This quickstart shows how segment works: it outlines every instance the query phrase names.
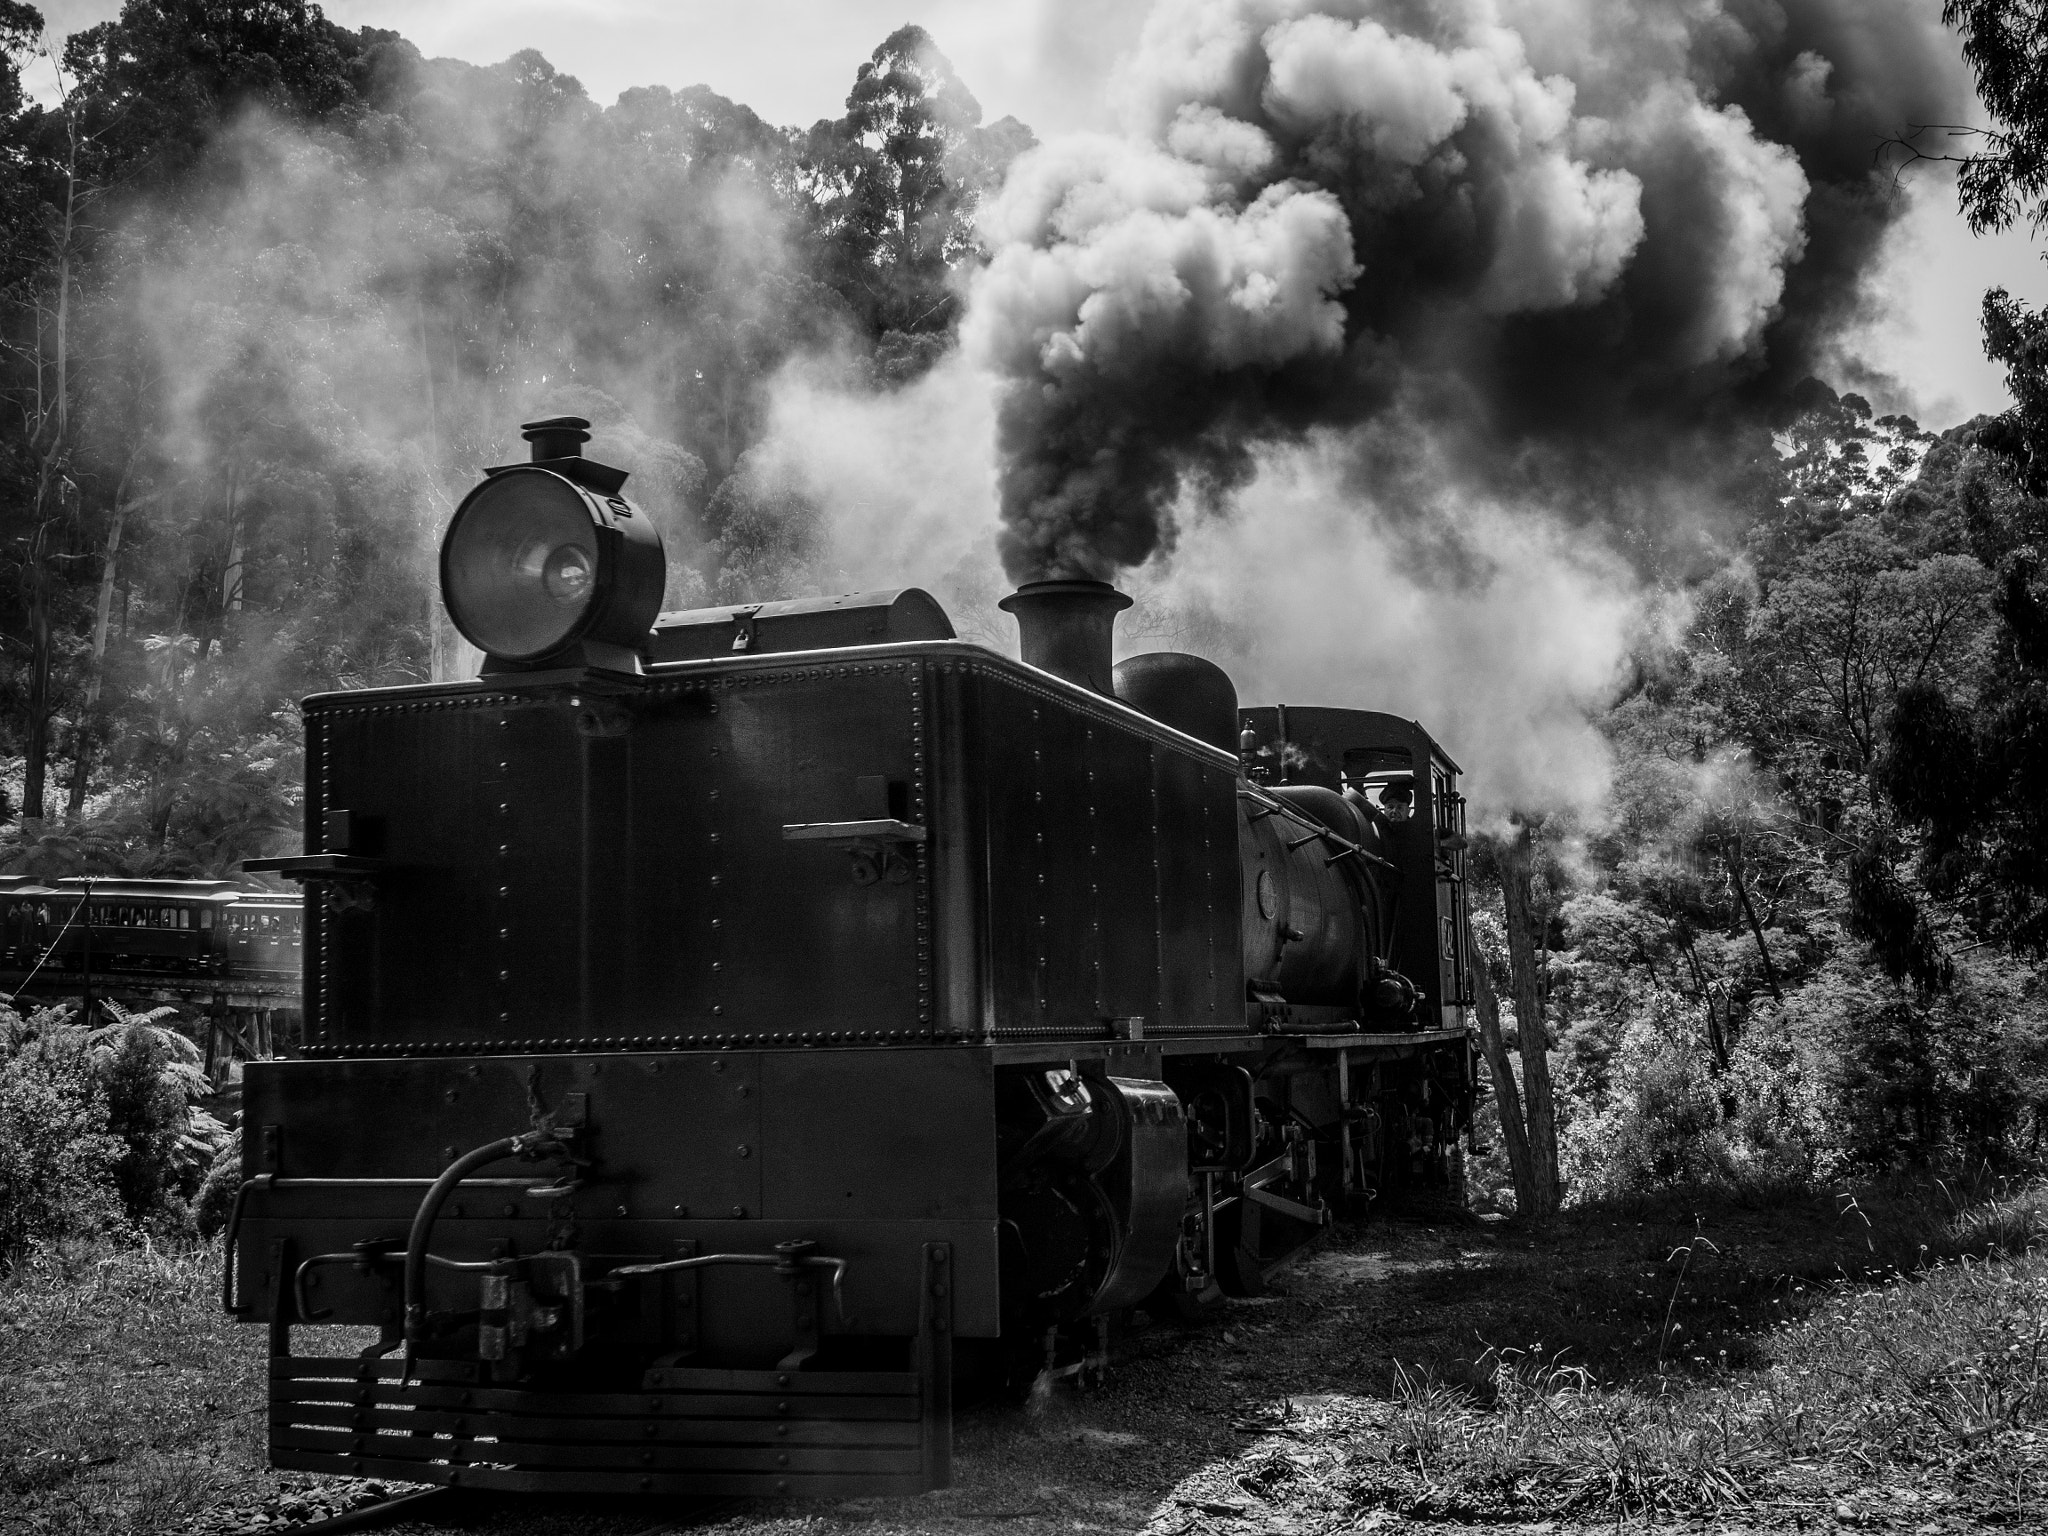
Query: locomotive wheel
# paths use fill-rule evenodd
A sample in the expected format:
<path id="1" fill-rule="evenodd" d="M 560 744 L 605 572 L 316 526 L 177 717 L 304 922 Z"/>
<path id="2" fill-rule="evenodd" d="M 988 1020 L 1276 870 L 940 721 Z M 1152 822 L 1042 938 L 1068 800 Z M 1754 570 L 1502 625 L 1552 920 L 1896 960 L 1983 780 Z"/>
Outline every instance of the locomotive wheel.
<path id="1" fill-rule="evenodd" d="M 1004 1192 L 1002 1199 L 1004 1334 L 1031 1334 L 1081 1315 L 1098 1291 L 1113 1247 L 1113 1219 L 1095 1187 L 1084 1179 L 1065 1179 Z"/>

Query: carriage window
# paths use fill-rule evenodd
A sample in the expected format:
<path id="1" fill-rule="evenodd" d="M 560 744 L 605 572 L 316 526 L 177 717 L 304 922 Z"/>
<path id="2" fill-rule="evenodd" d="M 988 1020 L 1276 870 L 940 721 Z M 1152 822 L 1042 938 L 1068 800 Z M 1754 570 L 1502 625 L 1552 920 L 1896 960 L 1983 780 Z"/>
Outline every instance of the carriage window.
<path id="1" fill-rule="evenodd" d="M 200 928 L 203 930 L 212 928 L 212 913 L 210 909 L 202 909 L 200 913 Z"/>

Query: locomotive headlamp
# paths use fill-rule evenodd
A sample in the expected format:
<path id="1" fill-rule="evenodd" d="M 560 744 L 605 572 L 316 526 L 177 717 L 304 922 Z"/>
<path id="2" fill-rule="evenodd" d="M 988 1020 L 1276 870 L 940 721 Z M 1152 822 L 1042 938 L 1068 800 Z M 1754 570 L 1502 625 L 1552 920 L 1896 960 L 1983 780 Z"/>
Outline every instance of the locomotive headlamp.
<path id="1" fill-rule="evenodd" d="M 533 463 L 494 469 L 460 504 L 441 547 L 441 581 L 445 606 L 459 631 L 503 669 L 543 663 L 598 665 L 637 671 L 665 585 L 665 563 L 659 534 L 644 515 L 618 494 L 626 473 L 581 457 L 588 424 L 576 417 L 527 424 L 523 433 L 534 446 Z"/>

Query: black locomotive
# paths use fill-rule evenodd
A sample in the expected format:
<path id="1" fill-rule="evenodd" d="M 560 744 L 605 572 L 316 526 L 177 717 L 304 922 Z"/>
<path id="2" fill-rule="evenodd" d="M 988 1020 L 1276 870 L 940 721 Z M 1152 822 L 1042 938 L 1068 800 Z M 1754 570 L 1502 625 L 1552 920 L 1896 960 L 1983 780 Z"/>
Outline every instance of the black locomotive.
<path id="1" fill-rule="evenodd" d="M 230 1239 L 227 1306 L 271 1327 L 271 1458 L 277 1466 L 496 1488 L 807 1495 L 917 1491 L 947 1483 L 955 1369 L 1065 1367 L 1124 1309 L 1183 1310 L 1250 1289 L 1343 1207 L 1443 1177 L 1478 1091 L 1465 1011 L 1462 808 L 1455 765 L 1415 723 L 1355 710 L 1239 707 L 1227 676 L 1198 657 L 1159 653 L 1110 667 L 1112 619 L 1128 600 L 1097 581 L 1033 582 L 1004 601 L 1022 628 L 1023 663 L 958 640 L 938 604 L 915 589 L 658 615 L 662 550 L 617 471 L 580 455 L 587 423 L 567 417 L 527 427 L 534 462 L 493 470 L 459 507 L 441 552 L 451 618 L 489 657 L 478 679 L 307 699 L 306 855 L 270 863 L 308 885 L 304 1059 L 253 1064 L 245 1073 L 245 1175 Z M 293 1323 L 376 1325 L 382 1341 L 359 1357 L 293 1356 Z"/>

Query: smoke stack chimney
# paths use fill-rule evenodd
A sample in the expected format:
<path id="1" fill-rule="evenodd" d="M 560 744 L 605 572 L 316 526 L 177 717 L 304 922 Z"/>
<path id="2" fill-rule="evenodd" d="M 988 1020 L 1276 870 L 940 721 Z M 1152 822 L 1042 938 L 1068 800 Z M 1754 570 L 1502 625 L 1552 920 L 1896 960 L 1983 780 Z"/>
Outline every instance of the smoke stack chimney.
<path id="1" fill-rule="evenodd" d="M 522 437 L 531 444 L 531 458 L 534 463 L 580 456 L 582 444 L 590 440 L 589 421 L 579 417 L 565 416 L 521 424 Z"/>
<path id="2" fill-rule="evenodd" d="M 1080 579 L 1028 582 L 998 604 L 1018 620 L 1024 662 L 1107 696 L 1113 696 L 1112 661 L 1112 630 L 1116 613 L 1130 606 L 1133 600 L 1104 581 Z"/>

